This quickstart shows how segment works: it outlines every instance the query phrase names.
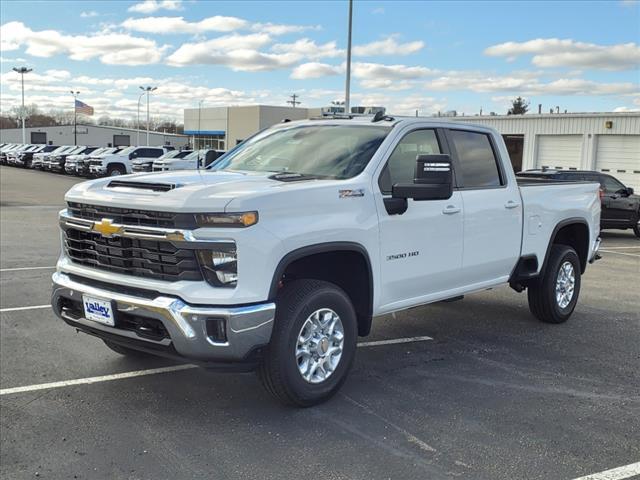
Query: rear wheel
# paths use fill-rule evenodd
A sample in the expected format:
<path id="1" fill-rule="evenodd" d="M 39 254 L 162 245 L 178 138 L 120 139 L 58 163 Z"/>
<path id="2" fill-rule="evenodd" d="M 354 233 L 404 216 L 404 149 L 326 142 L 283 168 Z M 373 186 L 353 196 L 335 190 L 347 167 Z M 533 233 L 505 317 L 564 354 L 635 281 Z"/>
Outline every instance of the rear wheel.
<path id="1" fill-rule="evenodd" d="M 123 175 L 126 173 L 123 166 L 118 165 L 113 165 L 108 167 L 107 174 L 109 176 L 118 176 Z"/>
<path id="2" fill-rule="evenodd" d="M 277 298 L 276 316 L 271 340 L 258 371 L 258 375 L 266 389 L 281 402 L 290 405 L 308 407 L 325 401 L 337 392 L 345 380 L 355 357 L 357 330 L 356 314 L 349 298 L 343 290 L 328 282 L 316 280 L 296 280 L 285 286 Z"/>
<path id="3" fill-rule="evenodd" d="M 573 248 L 565 245 L 552 245 L 551 250 L 543 276 L 536 284 L 528 287 L 528 299 L 530 311 L 541 321 L 548 323 L 562 323 L 568 320 L 576 306 L 579 294 L 581 281 L 581 270 L 579 257 Z"/>
<path id="4" fill-rule="evenodd" d="M 635 224 L 637 225 L 633 227 L 634 234 L 638 237 L 640 238 L 640 224 Z"/>
<path id="5" fill-rule="evenodd" d="M 151 356 L 144 352 L 126 347 L 116 343 L 111 342 L 107 340 L 103 340 L 106 346 L 113 351 L 121 355 L 131 357 L 146 357 Z"/>

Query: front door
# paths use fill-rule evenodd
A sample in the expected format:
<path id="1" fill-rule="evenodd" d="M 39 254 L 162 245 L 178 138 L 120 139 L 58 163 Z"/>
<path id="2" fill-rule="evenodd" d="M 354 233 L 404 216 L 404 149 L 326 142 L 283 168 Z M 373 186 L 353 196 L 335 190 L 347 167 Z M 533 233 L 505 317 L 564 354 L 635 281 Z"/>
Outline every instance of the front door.
<path id="1" fill-rule="evenodd" d="M 407 132 L 395 147 L 379 177 L 380 194 L 377 200 L 379 215 L 381 266 L 380 312 L 391 311 L 427 302 L 446 295 L 446 292 L 460 286 L 460 273 L 463 243 L 463 210 L 461 194 L 455 190 L 450 200 L 408 201 L 408 209 L 402 214 L 389 214 L 384 205 L 384 198 L 391 197 L 391 186 L 397 183 L 410 183 L 414 180 L 417 155 L 447 153 L 444 141 L 435 129 L 420 129 Z"/>

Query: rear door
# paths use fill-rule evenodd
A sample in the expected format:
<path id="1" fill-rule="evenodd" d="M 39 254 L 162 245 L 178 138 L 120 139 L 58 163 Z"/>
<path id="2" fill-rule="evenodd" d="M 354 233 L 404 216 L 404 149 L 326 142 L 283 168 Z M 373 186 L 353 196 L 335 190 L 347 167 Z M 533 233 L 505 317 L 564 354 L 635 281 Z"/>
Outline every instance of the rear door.
<path id="1" fill-rule="evenodd" d="M 464 210 L 464 225 L 462 275 L 466 286 L 503 282 L 508 278 L 520 255 L 522 223 L 522 209 L 520 193 L 515 180 L 510 181 L 502 163 L 509 160 L 499 158 L 499 151 L 492 136 L 487 133 L 455 129 L 450 129 L 447 134 L 450 148 L 457 162 L 457 180 L 461 191 Z"/>
<path id="2" fill-rule="evenodd" d="M 602 218 L 606 224 L 613 227 L 629 225 L 635 215 L 636 203 L 625 194 L 621 192 L 627 187 L 611 175 L 599 175 L 599 179 L 604 192 L 604 196 L 602 204 Z"/>

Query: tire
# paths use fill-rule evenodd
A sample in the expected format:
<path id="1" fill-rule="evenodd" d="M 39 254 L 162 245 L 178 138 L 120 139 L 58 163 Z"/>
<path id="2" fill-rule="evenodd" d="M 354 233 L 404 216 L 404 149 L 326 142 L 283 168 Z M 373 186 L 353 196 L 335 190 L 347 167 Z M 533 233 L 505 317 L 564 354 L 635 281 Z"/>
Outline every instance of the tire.
<path id="1" fill-rule="evenodd" d="M 558 324 L 567 321 L 575 309 L 579 295 L 581 282 L 581 270 L 579 257 L 574 249 L 568 246 L 553 244 L 542 278 L 534 285 L 528 286 L 528 302 L 531 313 L 541 322 Z M 560 293 L 565 292 L 570 288 L 570 282 L 561 285 L 557 283 L 562 275 L 561 268 L 573 271 L 573 289 L 571 295 L 558 298 L 556 287 L 563 289 Z"/>
<path id="2" fill-rule="evenodd" d="M 633 231 L 636 236 L 640 238 L 640 224 L 636 224 L 633 228 Z"/>
<path id="3" fill-rule="evenodd" d="M 109 166 L 107 170 L 107 176 L 118 176 L 123 175 L 127 172 L 125 172 L 123 167 L 119 165 L 112 165 L 114 166 Z"/>
<path id="4" fill-rule="evenodd" d="M 352 366 L 355 356 L 357 336 L 357 323 L 355 311 L 350 299 L 342 289 L 328 282 L 316 280 L 295 280 L 285 286 L 278 295 L 276 302 L 276 313 L 271 341 L 266 350 L 258 370 L 258 375 L 266 390 L 283 404 L 301 407 L 309 407 L 326 401 L 336 393 L 344 382 Z M 296 351 L 299 347 L 299 337 L 306 332 L 318 332 L 317 337 L 309 334 L 309 343 L 317 342 L 312 350 L 314 354 L 324 351 L 320 359 L 330 372 L 323 379 L 320 369 L 309 368 L 305 369 L 304 365 L 313 365 L 315 361 L 312 356 L 296 356 Z M 328 316 L 327 324 L 335 323 L 335 328 L 330 331 L 339 332 L 340 323 L 342 327 L 342 352 L 332 369 L 331 362 L 336 358 L 328 353 L 337 346 L 336 333 L 328 334 L 329 329 L 315 330 L 311 316 L 320 321 Z M 300 369 L 317 373 L 305 380 Z M 339 319 L 339 323 L 334 321 L 334 313 Z M 315 316 L 319 311 L 321 316 Z"/>
<path id="5" fill-rule="evenodd" d="M 151 355 L 144 352 L 126 347 L 120 345 L 116 343 L 111 342 L 107 340 L 103 340 L 106 346 L 113 351 L 121 355 L 134 358 L 137 357 L 148 357 Z"/>

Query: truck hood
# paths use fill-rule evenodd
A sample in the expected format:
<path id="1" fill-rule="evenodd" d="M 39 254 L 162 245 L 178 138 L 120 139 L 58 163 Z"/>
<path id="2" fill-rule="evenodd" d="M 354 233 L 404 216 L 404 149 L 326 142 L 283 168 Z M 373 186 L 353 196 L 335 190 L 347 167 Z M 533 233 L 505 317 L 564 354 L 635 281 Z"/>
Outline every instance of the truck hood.
<path id="1" fill-rule="evenodd" d="M 67 201 L 107 206 L 181 212 L 222 212 L 231 201 L 240 197 L 248 197 L 269 192 L 275 193 L 284 189 L 306 188 L 302 184 L 332 182 L 332 180 L 303 180 L 287 182 L 271 179 L 273 172 L 237 172 L 201 170 L 183 170 L 177 171 L 137 174 L 105 178 L 78 184 L 68 191 L 65 197 Z"/>

